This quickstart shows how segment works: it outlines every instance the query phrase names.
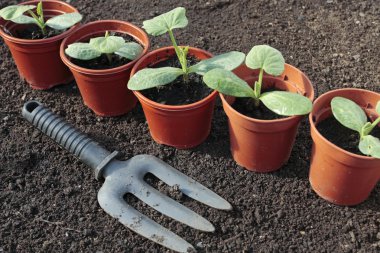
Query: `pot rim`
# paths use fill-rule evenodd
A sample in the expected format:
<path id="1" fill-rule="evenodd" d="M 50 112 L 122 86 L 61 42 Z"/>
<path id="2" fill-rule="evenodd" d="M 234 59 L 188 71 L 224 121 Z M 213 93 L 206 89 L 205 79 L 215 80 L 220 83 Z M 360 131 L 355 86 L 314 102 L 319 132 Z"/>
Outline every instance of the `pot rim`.
<path id="1" fill-rule="evenodd" d="M 205 104 L 207 103 L 216 96 L 218 92 L 215 89 L 214 91 L 204 98 L 196 102 L 184 105 L 167 105 L 161 104 L 149 99 L 142 94 L 141 92 L 137 91 L 133 91 L 136 97 L 137 97 L 150 106 L 158 109 L 170 111 L 180 111 L 191 110 L 200 107 Z M 131 76 L 132 76 L 137 72 L 136 70 L 139 65 L 146 59 L 151 56 L 163 51 L 171 50 L 175 51 L 173 46 L 166 46 L 168 47 L 164 47 L 156 49 L 152 51 L 140 58 L 140 60 L 136 63 L 131 72 Z M 205 50 L 193 47 L 189 47 L 189 52 L 194 51 L 196 51 L 201 52 L 210 56 L 210 59 L 214 55 Z"/>
<path id="2" fill-rule="evenodd" d="M 230 112 L 243 119 L 250 122 L 260 124 L 270 124 L 284 122 L 292 121 L 303 117 L 307 115 L 300 115 L 288 116 L 284 118 L 277 119 L 267 120 L 258 119 L 247 116 L 237 111 L 226 101 L 225 96 L 228 96 L 219 92 L 219 95 L 223 103 L 230 111 Z M 268 79 L 276 79 L 281 81 L 287 84 L 288 85 L 293 85 L 289 82 L 281 79 L 277 77 L 271 76 L 267 76 L 263 75 L 263 80 L 267 78 Z M 311 102 L 314 96 L 313 91 L 307 98 L 311 100 Z M 232 97 L 234 96 L 229 96 Z"/>
<path id="3" fill-rule="evenodd" d="M 41 39 L 22 39 L 15 37 L 9 35 L 2 30 L 4 29 L 0 27 L 0 36 L 9 41 L 20 44 L 31 45 L 46 44 L 61 40 L 65 38 L 69 34 L 73 32 L 80 24 L 80 22 L 79 22 L 64 32 L 58 35 L 49 38 Z M 66 2 L 54 0 L 45 0 L 42 2 L 49 2 L 64 5 L 73 9 L 74 10 L 73 12 L 79 12 L 76 8 Z M 30 0 L 32 1 L 28 1 L 20 3 L 17 5 L 22 5 L 35 4 L 39 2 L 39 0 Z M 13 21 L 11 21 L 5 20 L 6 23 L 11 22 Z M 67 12 L 67 13 L 71 13 L 72 12 Z"/>
<path id="4" fill-rule="evenodd" d="M 309 115 L 309 121 L 311 129 L 316 134 L 319 139 L 323 141 L 325 145 L 329 146 L 330 148 L 335 149 L 344 154 L 350 157 L 357 159 L 361 159 L 369 161 L 373 161 L 378 160 L 380 161 L 380 159 L 363 155 L 354 154 L 354 153 L 345 150 L 329 141 L 320 133 L 319 132 L 315 124 L 313 119 L 314 115 L 314 111 L 312 109 L 312 111 Z M 378 95 L 378 93 L 371 91 L 363 89 L 353 88 L 340 88 L 342 89 L 338 89 L 327 91 L 329 92 L 324 93 L 320 96 L 314 101 L 313 105 L 318 103 L 323 97 L 333 93 L 338 93 L 342 90 L 357 92 L 357 91 L 364 92 L 372 93 Z"/>
<path id="5" fill-rule="evenodd" d="M 140 54 L 143 56 L 147 53 L 150 47 L 150 41 L 148 35 L 140 28 L 129 22 L 121 20 L 115 20 L 108 19 L 104 20 L 99 20 L 87 23 L 88 24 L 83 25 L 77 29 L 63 40 L 60 46 L 60 56 L 62 61 L 71 69 L 73 69 L 78 72 L 83 74 L 98 75 L 115 74 L 126 70 L 132 67 L 141 57 L 141 56 L 130 62 L 124 65 L 118 67 L 107 69 L 90 69 L 81 67 L 71 62 L 64 52 L 66 45 L 67 40 L 77 32 L 87 29 L 87 27 L 97 25 L 103 23 L 115 23 L 124 25 L 132 27 L 140 32 L 142 36 L 140 38 L 138 42 L 144 47 L 143 52 Z M 130 36 L 135 37 L 131 34 L 127 32 L 124 33 Z M 147 43 L 142 43 L 144 39 Z"/>

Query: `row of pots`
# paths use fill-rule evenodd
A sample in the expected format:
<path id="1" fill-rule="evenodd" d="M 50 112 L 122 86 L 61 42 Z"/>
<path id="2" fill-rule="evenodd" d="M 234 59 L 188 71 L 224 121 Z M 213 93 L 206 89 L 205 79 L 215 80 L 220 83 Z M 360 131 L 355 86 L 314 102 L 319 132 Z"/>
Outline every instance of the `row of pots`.
<path id="1" fill-rule="evenodd" d="M 85 104 L 97 114 L 103 116 L 113 116 L 125 114 L 135 106 L 138 98 L 143 108 L 152 137 L 156 142 L 180 148 L 192 148 L 202 143 L 209 135 L 215 100 L 218 94 L 216 90 L 205 98 L 195 103 L 179 106 L 164 105 L 150 100 L 137 91 L 132 92 L 128 90 L 126 85 L 130 76 L 148 66 L 152 66 L 175 55 L 174 48 L 169 47 L 158 49 L 148 53 L 150 40 L 143 30 L 127 22 L 111 20 L 93 22 L 79 27 L 78 25 L 59 35 L 48 39 L 38 40 L 25 40 L 12 37 L 0 29 L 0 34 L 10 49 L 21 76 L 35 89 L 47 89 L 59 84 L 70 82 L 73 75 L 77 83 Z M 343 89 L 325 93 L 314 102 L 313 110 L 309 116 L 313 143 L 310 172 L 310 183 L 317 194 L 331 202 L 342 205 L 355 205 L 365 200 L 380 179 L 380 159 L 352 154 L 332 144 L 317 131 L 316 124 L 331 116 L 330 102 L 333 97 L 340 96 L 348 98 L 365 108 L 369 105 L 375 105 L 380 99 L 380 94 L 358 89 Z M 252 171 L 261 172 L 270 172 L 279 169 L 289 158 L 302 116 L 295 116 L 274 120 L 260 120 L 244 116 L 232 108 L 235 98 L 220 94 L 224 110 L 229 118 L 230 145 L 232 156 L 238 164 Z M 65 54 L 64 49 L 72 43 L 102 35 L 107 31 L 111 31 L 128 34 L 140 43 L 144 49 L 142 57 L 120 67 L 103 70 L 91 70 L 74 65 Z M 265 76 L 263 80 L 264 86 L 300 93 L 312 100 L 315 98 L 312 84 L 305 74 L 293 66 L 286 64 L 284 73 L 279 77 Z M 43 2 L 47 17 L 77 10 L 65 2 L 49 0 Z M 258 73 L 242 65 L 233 72 L 252 85 L 258 77 Z M 189 55 L 201 60 L 212 57 L 211 53 L 195 48 L 189 48 Z M 0 21 L 0 25 L 12 32 L 23 27 L 14 23 Z M 368 109 L 368 116 L 373 116 L 376 112 Z M 22 4 L 35 4 L 39 1 L 30 1 Z"/>

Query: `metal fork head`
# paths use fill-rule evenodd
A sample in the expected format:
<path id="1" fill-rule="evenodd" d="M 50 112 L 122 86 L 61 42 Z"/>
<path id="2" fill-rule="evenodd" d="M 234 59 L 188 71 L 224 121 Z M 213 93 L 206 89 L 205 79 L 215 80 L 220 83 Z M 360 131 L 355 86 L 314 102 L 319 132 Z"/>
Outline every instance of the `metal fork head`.
<path id="1" fill-rule="evenodd" d="M 212 207 L 223 210 L 232 210 L 232 205 L 215 193 L 189 177 L 185 175 L 159 159 L 153 156 L 147 155 L 138 155 L 126 161 L 120 161 L 114 160 L 109 163 L 102 173 L 105 181 L 98 193 L 98 200 L 101 207 L 111 216 L 118 219 L 121 223 L 135 232 L 155 242 L 173 250 L 180 252 L 184 252 L 195 251 L 194 247 L 183 239 L 167 229 L 158 224 L 129 205 L 124 201 L 123 197 L 126 193 L 130 193 L 153 208 L 165 215 L 194 228 L 208 232 L 212 232 L 216 229 L 210 222 L 201 216 L 165 195 L 161 193 L 144 181 L 144 177 L 147 173 L 151 173 L 170 186 L 178 185 L 179 190 L 184 194 L 200 202 Z"/>

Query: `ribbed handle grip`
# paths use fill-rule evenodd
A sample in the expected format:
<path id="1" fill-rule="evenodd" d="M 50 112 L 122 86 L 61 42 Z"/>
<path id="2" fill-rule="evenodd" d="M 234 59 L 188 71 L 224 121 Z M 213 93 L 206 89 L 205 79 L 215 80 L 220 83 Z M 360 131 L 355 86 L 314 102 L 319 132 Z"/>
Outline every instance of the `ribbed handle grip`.
<path id="1" fill-rule="evenodd" d="M 105 165 L 115 157 L 117 153 L 111 153 L 104 149 L 97 143 L 92 140 L 80 131 L 55 114 L 50 110 L 37 101 L 29 101 L 23 106 L 22 113 L 23 117 L 25 118 L 42 132 L 53 139 L 61 146 L 76 156 L 85 163 L 95 170 L 96 177 L 98 180 L 101 176 L 101 171 Z"/>

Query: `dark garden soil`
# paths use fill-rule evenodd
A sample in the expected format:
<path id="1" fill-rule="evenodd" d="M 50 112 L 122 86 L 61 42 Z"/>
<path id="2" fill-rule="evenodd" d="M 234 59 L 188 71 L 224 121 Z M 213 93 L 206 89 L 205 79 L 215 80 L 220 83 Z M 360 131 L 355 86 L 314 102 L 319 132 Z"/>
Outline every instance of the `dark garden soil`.
<path id="1" fill-rule="evenodd" d="M 251 98 L 236 98 L 232 106 L 235 110 L 244 115 L 253 118 L 263 120 L 271 120 L 275 119 L 284 118 L 284 117 L 275 113 L 270 110 L 261 102 L 260 103 L 258 107 L 255 106 L 255 101 Z"/>
<path id="2" fill-rule="evenodd" d="M 21 30 L 18 30 L 13 33 L 11 33 L 9 32 L 10 35 L 21 39 L 44 39 L 56 36 L 62 33 L 63 31 L 56 30 L 49 27 L 46 27 L 46 34 L 43 34 L 43 33 L 39 27 L 35 25 L 27 25 L 25 29 Z"/>
<path id="3" fill-rule="evenodd" d="M 179 77 L 172 82 L 164 86 L 160 86 L 145 90 L 140 91 L 142 94 L 149 99 L 162 104 L 173 105 L 184 105 L 193 103 L 201 100 L 209 95 L 212 91 L 203 81 L 201 76 L 195 73 L 190 73 L 188 76 L 186 82 L 182 76 Z M 169 67 L 181 68 L 181 64 L 176 56 L 170 58 L 152 66 L 152 68 Z M 192 57 L 188 57 L 188 66 L 192 66 L 199 62 L 196 58 Z"/>
<path id="4" fill-rule="evenodd" d="M 216 233 L 200 232 L 165 217 L 138 201 L 134 205 L 143 212 L 196 246 L 200 252 L 380 252 L 380 184 L 375 188 L 367 201 L 355 207 L 339 207 L 322 200 L 311 189 L 308 179 L 311 145 L 308 123 L 303 121 L 289 162 L 279 171 L 267 174 L 252 173 L 236 165 L 230 155 L 227 120 L 219 100 L 216 106 L 210 135 L 202 145 L 190 150 L 179 150 L 157 144 L 152 140 L 140 105 L 123 117 L 111 118 L 96 117 L 83 103 L 75 82 L 47 91 L 32 90 L 20 79 L 8 49 L 1 39 L 0 49 L 0 252 L 171 252 L 166 249 L 134 233 L 106 214 L 97 203 L 97 193 L 103 183 L 95 180 L 91 170 L 38 131 L 20 116 L 21 107 L 26 100 L 37 99 L 109 149 L 122 151 L 124 159 L 143 153 L 156 156 L 212 189 L 232 203 L 234 210 L 229 212 L 218 211 L 181 196 L 177 199 L 212 222 L 216 228 Z M 254 44 L 269 44 L 282 51 L 286 61 L 307 73 L 318 95 L 332 89 L 344 87 L 358 87 L 380 92 L 379 44 L 380 38 L 380 3 L 376 0 L 359 1 L 315 0 L 296 1 L 264 0 L 225 0 L 165 1 L 153 0 L 105 1 L 83 0 L 70 2 L 84 15 L 83 23 L 100 19 L 118 19 L 130 21 L 141 27 L 142 21 L 181 5 L 186 7 L 190 22 L 186 29 L 174 30 L 179 43 L 201 48 L 216 54 L 232 50 L 237 50 L 247 53 Z M 171 44 L 167 36 L 152 38 L 152 49 Z M 14 0 L 0 0 L 0 8 L 18 3 Z M 162 189 L 171 194 L 172 190 Z"/>
<path id="5" fill-rule="evenodd" d="M 107 55 L 103 54 L 99 57 L 91 60 L 82 60 L 71 58 L 70 57 L 71 62 L 81 67 L 89 69 L 98 69 L 96 70 L 105 69 L 109 69 L 118 67 L 129 63 L 132 61 L 126 58 L 122 57 L 121 57 L 115 54 L 110 54 L 111 62 L 108 58 Z M 123 37 L 126 43 L 127 42 L 136 42 L 137 44 L 137 41 L 133 39 L 134 38 L 126 34 L 118 33 L 111 33 L 110 35 Z"/>
<path id="6" fill-rule="evenodd" d="M 360 137 L 359 133 L 350 129 L 345 127 L 341 124 L 334 118 L 330 117 L 325 120 L 321 121 L 317 126 L 318 131 L 327 139 L 334 144 L 348 151 L 359 155 L 363 155 L 358 148 Z M 380 127 L 375 127 L 370 134 L 375 137 L 380 138 Z"/>

